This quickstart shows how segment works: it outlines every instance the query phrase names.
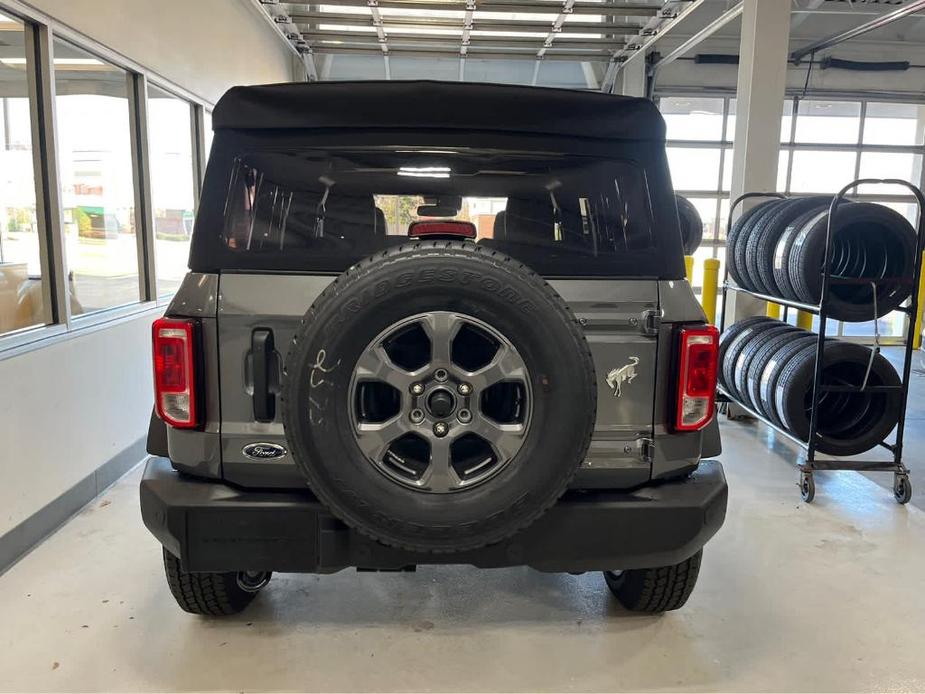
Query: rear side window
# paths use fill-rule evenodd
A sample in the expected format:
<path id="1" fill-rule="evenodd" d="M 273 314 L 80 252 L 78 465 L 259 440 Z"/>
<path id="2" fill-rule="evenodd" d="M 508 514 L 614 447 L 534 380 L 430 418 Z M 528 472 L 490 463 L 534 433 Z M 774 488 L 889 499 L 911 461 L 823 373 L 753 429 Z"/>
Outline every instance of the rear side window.
<path id="1" fill-rule="evenodd" d="M 437 219 L 472 222 L 477 231 L 475 242 L 504 251 L 546 275 L 608 274 L 616 258 L 654 248 L 652 212 L 644 171 L 633 163 L 591 157 L 478 150 L 442 151 L 410 148 L 402 151 L 379 149 L 359 151 L 265 151 L 242 154 L 234 160 L 225 201 L 223 243 L 248 266 L 272 268 L 275 263 L 308 271 L 342 271 L 363 257 L 388 247 L 406 242 L 414 222 Z"/>

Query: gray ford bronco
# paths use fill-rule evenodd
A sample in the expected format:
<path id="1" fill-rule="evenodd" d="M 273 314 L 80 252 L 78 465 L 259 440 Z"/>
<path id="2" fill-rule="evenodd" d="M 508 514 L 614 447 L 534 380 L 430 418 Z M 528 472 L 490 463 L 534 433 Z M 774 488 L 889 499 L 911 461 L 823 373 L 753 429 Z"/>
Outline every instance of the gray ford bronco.
<path id="1" fill-rule="evenodd" d="M 602 571 L 612 593 L 627 609 L 656 612 L 682 607 L 696 582 L 703 546 L 725 520 L 727 489 L 720 463 L 706 459 L 721 453 L 714 408 L 718 340 L 685 280 L 678 212 L 666 162 L 663 120 L 650 101 L 564 90 L 438 82 L 359 82 L 272 85 L 231 89 L 212 114 L 215 134 L 192 240 L 189 273 L 153 334 L 156 402 L 140 494 L 143 521 L 161 543 L 169 586 L 182 609 L 199 614 L 232 614 L 245 608 L 276 572 L 332 573 L 347 568 L 395 572 L 429 564 L 468 564 L 483 568 L 525 566 L 548 572 Z"/>

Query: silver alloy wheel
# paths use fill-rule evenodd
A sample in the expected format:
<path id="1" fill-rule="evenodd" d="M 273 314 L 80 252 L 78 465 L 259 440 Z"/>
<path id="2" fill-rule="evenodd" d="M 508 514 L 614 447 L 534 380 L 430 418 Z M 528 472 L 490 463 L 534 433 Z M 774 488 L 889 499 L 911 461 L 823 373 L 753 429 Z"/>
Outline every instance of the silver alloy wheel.
<path id="1" fill-rule="evenodd" d="M 350 384 L 350 414 L 357 444 L 370 463 L 390 479 L 406 487 L 430 493 L 448 493 L 470 488 L 495 476 L 510 463 L 521 449 L 530 425 L 532 397 L 529 373 L 521 355 L 510 341 L 492 326 L 472 316 L 448 311 L 436 311 L 409 317 L 392 325 L 375 337 L 359 356 Z M 460 338 L 465 342 L 454 358 L 454 343 Z M 386 414 L 371 417 L 367 409 Z M 407 355 L 422 354 L 416 361 Z M 479 354 L 485 363 L 477 363 Z"/>

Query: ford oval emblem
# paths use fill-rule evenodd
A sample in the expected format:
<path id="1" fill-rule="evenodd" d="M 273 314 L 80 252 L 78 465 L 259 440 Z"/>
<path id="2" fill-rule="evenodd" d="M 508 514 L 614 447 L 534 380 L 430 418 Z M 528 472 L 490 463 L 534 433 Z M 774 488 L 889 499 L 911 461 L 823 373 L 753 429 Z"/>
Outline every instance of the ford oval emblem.
<path id="1" fill-rule="evenodd" d="M 247 444 L 243 447 L 242 452 L 247 458 L 254 460 L 266 460 L 279 458 L 287 454 L 286 448 L 275 443 L 259 442 Z"/>

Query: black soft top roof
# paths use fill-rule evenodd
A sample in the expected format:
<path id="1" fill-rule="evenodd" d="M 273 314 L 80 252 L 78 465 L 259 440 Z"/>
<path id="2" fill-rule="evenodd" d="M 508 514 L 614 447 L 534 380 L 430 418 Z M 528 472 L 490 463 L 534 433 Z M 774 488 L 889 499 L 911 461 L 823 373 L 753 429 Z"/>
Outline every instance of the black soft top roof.
<path id="1" fill-rule="evenodd" d="M 650 100 L 574 90 L 473 83 L 429 81 L 342 81 L 335 82 L 293 83 L 231 88 L 220 100 L 213 111 L 213 128 L 218 129 L 354 129 L 362 130 L 427 129 L 525 133 L 609 139 L 664 141 L 665 124 L 655 105 Z"/>

